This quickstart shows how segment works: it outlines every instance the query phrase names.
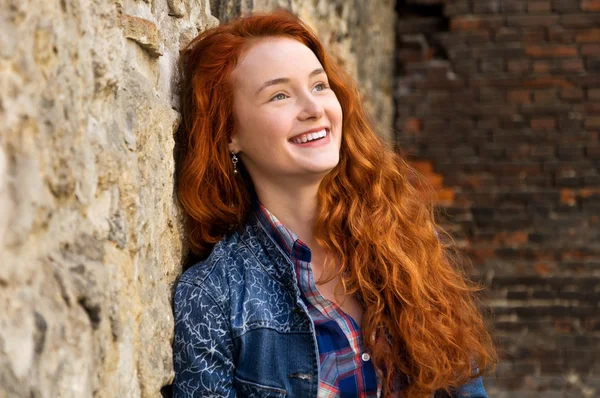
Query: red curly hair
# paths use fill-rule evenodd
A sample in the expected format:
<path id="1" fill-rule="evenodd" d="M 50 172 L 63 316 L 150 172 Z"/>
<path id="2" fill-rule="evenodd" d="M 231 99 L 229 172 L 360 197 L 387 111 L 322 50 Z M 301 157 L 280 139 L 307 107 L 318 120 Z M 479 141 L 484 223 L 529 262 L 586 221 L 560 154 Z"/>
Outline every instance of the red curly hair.
<path id="1" fill-rule="evenodd" d="M 189 242 L 193 252 L 204 259 L 222 237 L 243 225 L 251 210 L 252 180 L 240 165 L 242 179 L 234 177 L 228 146 L 234 128 L 232 83 L 230 75 L 242 53 L 258 40 L 268 37 L 291 37 L 310 48 L 321 63 L 343 110 L 342 142 L 339 163 L 322 181 L 318 190 L 318 207 L 314 230 L 316 241 L 341 265 L 336 269 L 327 262 L 328 280 L 339 275 L 344 293 L 356 295 L 365 306 L 361 328 L 365 344 L 382 376 L 385 396 L 390 396 L 399 379 L 408 381 L 400 393 L 407 397 L 426 397 L 436 390 L 459 386 L 495 367 L 497 354 L 476 302 L 476 294 L 481 288 L 470 282 L 436 235 L 435 231 L 442 231 L 434 221 L 434 204 L 425 200 L 416 186 L 426 184 L 408 164 L 379 138 L 363 107 L 361 97 L 355 83 L 326 52 L 315 33 L 303 22 L 287 11 L 279 10 L 268 14 L 257 14 L 237 19 L 203 32 L 182 51 L 181 64 L 182 79 L 181 90 L 182 121 L 179 140 L 180 153 L 177 177 L 178 198 L 188 215 Z"/>

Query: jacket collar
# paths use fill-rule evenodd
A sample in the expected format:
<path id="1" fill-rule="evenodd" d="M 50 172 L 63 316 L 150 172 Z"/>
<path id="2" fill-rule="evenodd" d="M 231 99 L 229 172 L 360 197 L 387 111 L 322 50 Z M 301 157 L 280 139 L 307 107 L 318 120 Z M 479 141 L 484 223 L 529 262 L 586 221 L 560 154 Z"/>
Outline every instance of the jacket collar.
<path id="1" fill-rule="evenodd" d="M 296 276 L 293 263 L 289 255 L 285 253 L 279 245 L 274 239 L 257 216 L 256 212 L 251 212 L 240 235 L 240 239 L 248 248 L 256 259 L 265 270 L 269 274 L 280 283 L 296 297 L 300 297 L 300 292 L 298 288 Z"/>
<path id="2" fill-rule="evenodd" d="M 257 199 L 253 206 L 253 210 L 256 216 L 265 230 L 273 239 L 278 245 L 291 259 L 294 263 L 298 260 L 306 262 L 311 262 L 311 251 L 307 245 L 291 230 L 287 227 Z"/>

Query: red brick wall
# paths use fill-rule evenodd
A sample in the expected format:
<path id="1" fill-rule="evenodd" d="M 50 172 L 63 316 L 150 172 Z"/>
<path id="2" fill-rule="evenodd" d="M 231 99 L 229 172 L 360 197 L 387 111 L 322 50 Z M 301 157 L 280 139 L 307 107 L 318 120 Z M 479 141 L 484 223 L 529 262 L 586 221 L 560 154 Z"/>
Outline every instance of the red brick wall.
<path id="1" fill-rule="evenodd" d="M 494 314 L 491 320 L 503 359 L 495 375 L 484 380 L 491 397 L 600 397 L 600 0 L 453 0 L 436 8 L 434 0 L 412 0 L 424 7 L 399 4 L 396 135 L 399 147 L 430 180 L 438 193 L 438 201 L 454 237 L 471 259 L 476 274 L 488 285 L 487 302 Z"/>

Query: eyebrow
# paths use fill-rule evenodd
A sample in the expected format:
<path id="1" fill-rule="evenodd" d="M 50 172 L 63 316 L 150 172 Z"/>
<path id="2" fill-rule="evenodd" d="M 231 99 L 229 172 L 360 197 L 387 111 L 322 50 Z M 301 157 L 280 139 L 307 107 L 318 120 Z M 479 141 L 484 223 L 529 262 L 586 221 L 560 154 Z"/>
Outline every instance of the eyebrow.
<path id="1" fill-rule="evenodd" d="M 277 78 L 275 79 L 269 80 L 262 84 L 261 86 L 256 92 L 257 95 L 264 89 L 270 86 L 278 84 L 285 83 L 289 82 L 291 80 L 288 78 Z M 325 72 L 323 68 L 318 68 L 314 70 L 309 74 L 309 78 Z"/>

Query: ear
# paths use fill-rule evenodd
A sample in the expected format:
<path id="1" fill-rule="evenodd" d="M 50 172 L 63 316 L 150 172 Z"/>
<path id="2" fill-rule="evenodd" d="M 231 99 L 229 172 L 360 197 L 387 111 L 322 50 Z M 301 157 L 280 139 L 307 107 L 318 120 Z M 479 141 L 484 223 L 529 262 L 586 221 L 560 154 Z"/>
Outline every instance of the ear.
<path id="1" fill-rule="evenodd" d="M 232 136 L 228 143 L 228 149 L 230 153 L 233 152 L 237 153 L 240 151 L 240 147 L 237 138 L 237 136 L 233 135 L 235 136 Z"/>

